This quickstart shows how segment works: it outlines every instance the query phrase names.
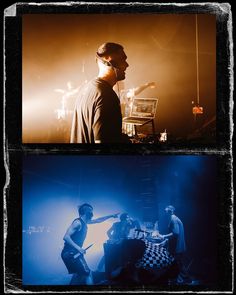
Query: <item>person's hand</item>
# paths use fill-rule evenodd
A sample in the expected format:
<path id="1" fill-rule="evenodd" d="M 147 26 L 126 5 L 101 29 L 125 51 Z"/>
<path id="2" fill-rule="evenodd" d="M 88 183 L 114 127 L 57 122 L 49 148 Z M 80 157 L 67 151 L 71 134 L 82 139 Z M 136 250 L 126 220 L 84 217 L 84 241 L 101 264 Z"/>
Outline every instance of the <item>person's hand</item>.
<path id="1" fill-rule="evenodd" d="M 82 249 L 84 248 L 80 248 L 76 250 L 78 250 L 78 253 L 74 255 L 74 259 L 75 259 L 81 256 L 82 255 L 86 254 L 86 250 Z"/>
<path id="2" fill-rule="evenodd" d="M 155 82 L 149 82 L 148 85 L 148 87 L 155 88 L 156 85 Z"/>
<path id="3" fill-rule="evenodd" d="M 158 238 L 160 234 L 159 233 L 157 230 L 155 230 L 151 233 L 152 237 Z"/>
<path id="4" fill-rule="evenodd" d="M 86 254 L 86 250 L 85 250 L 82 248 L 81 247 L 79 251 L 81 255 L 82 255 Z"/>
<path id="5" fill-rule="evenodd" d="M 165 238 L 165 236 L 160 234 L 158 236 L 159 239 L 164 240 Z"/>

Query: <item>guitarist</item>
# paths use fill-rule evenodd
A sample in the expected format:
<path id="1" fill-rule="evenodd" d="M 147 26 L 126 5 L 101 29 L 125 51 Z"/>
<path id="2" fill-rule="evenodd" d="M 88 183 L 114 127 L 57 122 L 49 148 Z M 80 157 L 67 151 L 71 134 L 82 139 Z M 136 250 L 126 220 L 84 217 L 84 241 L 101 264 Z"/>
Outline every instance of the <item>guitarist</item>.
<path id="1" fill-rule="evenodd" d="M 88 266 L 84 258 L 84 254 L 87 252 L 83 248 L 83 244 L 85 240 L 87 233 L 87 224 L 91 224 L 100 223 L 110 218 L 115 218 L 119 215 L 117 214 L 110 215 L 95 219 L 92 220 L 93 214 L 93 207 L 89 204 L 85 203 L 78 207 L 79 218 L 76 218 L 69 227 L 66 232 L 64 236 L 64 247 L 61 253 L 61 257 L 67 268 L 69 274 L 73 274 L 70 284 L 73 285 L 89 285 L 93 284 L 91 271 Z"/>

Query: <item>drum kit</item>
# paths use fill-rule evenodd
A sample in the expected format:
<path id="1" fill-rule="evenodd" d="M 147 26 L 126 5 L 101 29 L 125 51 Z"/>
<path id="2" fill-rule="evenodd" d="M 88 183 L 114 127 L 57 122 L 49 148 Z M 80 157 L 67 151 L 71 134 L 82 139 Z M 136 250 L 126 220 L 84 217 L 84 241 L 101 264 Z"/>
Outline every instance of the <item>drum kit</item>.
<path id="1" fill-rule="evenodd" d="M 79 87 L 75 88 L 71 81 L 68 81 L 67 84 L 67 89 L 54 89 L 55 92 L 63 94 L 62 95 L 60 98 L 60 108 L 59 108 L 55 110 L 56 117 L 59 121 L 61 119 L 65 120 L 72 115 L 73 111 L 74 110 L 69 109 L 69 100 L 73 100 L 74 97 L 74 100 L 77 93 L 78 93 Z"/>
<path id="2" fill-rule="evenodd" d="M 64 143 L 69 141 L 70 134 L 70 130 L 72 122 L 73 110 L 77 93 L 78 93 L 80 86 L 79 87 L 75 87 L 70 80 L 69 82 L 68 80 L 66 89 L 54 89 L 55 92 L 61 94 L 57 97 L 60 99 L 60 103 L 58 108 L 54 110 L 54 118 L 53 123 L 51 129 L 51 137 L 53 137 L 53 141 L 59 142 L 63 142 Z"/>

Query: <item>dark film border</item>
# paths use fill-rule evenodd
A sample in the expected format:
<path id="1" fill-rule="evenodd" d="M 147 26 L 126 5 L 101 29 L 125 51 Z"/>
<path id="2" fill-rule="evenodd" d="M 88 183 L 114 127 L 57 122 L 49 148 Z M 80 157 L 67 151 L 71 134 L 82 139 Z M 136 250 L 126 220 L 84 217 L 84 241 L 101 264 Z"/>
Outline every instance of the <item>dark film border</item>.
<path id="1" fill-rule="evenodd" d="M 229 7 L 225 6 L 225 10 L 220 9 L 218 5 L 209 4 L 201 5 L 193 4 L 185 6 L 150 4 L 139 5 L 107 4 L 76 4 L 72 6 L 43 4 L 37 5 L 21 3 L 16 5 L 16 16 L 5 16 L 5 71 L 6 75 L 5 88 L 5 149 L 11 179 L 10 186 L 6 189 L 7 215 L 7 221 L 8 227 L 5 252 L 5 267 L 6 287 L 12 290 L 47 291 L 75 291 L 79 288 L 70 289 L 66 286 L 21 286 L 21 279 L 22 219 L 21 205 L 22 191 L 22 154 L 48 154 L 98 154 L 138 154 L 142 155 L 155 154 L 211 154 L 217 157 L 218 161 L 218 244 L 218 262 L 219 278 L 217 286 L 209 291 L 230 291 L 232 287 L 232 263 L 230 253 L 230 231 L 231 213 L 229 209 L 232 205 L 231 176 L 232 172 L 230 142 L 231 131 L 230 122 L 230 84 L 229 61 L 230 57 L 228 24 L 229 18 Z M 203 145 L 185 146 L 173 145 L 164 147 L 145 145 L 121 145 L 87 146 L 82 146 L 62 144 L 43 144 L 21 145 L 22 132 L 21 125 L 22 117 L 21 113 L 22 107 L 22 59 L 21 55 L 22 15 L 30 13 L 128 13 L 209 13 L 216 14 L 217 34 L 217 138 L 216 145 Z M 98 288 L 94 286 L 90 290 L 107 290 L 108 286 Z M 85 286 L 79 290 L 88 290 Z M 203 291 L 204 287 L 199 289 L 195 291 Z"/>

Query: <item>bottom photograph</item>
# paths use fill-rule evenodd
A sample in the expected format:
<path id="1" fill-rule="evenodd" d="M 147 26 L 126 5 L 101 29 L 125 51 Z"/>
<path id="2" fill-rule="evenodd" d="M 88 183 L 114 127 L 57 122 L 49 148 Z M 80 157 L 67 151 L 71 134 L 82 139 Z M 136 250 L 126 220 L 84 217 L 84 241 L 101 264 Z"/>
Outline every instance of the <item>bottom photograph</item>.
<path id="1" fill-rule="evenodd" d="M 121 155 L 117 156 L 33 155 L 23 157 L 22 232 L 22 285 L 54 285 L 137 286 L 171 286 L 196 285 L 210 287 L 217 283 L 217 163 L 215 156 L 193 155 L 139 155 L 135 156 Z"/>

